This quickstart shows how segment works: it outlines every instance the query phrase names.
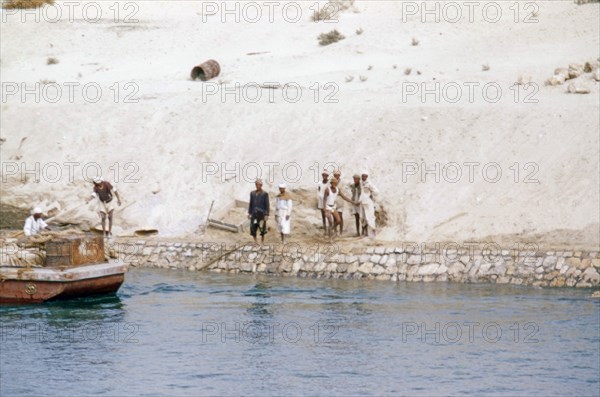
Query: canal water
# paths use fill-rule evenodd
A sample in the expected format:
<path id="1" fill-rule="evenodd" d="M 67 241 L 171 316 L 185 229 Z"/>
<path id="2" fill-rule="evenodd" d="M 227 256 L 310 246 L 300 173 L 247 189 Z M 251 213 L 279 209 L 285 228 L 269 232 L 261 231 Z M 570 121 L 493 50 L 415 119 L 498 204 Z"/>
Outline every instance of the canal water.
<path id="1" fill-rule="evenodd" d="M 600 392 L 600 300 L 591 298 L 590 290 L 532 288 L 501 285 L 434 284 L 280 278 L 251 275 L 226 275 L 167 270 L 132 269 L 118 295 L 28 306 L 0 306 L 0 395 L 106 396 L 287 395 L 496 395 L 598 396 Z"/>

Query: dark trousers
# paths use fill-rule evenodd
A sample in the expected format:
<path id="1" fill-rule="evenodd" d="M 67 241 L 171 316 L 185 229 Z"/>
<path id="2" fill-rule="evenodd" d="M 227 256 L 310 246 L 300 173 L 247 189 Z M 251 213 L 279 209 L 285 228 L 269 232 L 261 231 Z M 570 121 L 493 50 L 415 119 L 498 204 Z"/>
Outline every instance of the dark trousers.
<path id="1" fill-rule="evenodd" d="M 266 222 L 265 217 L 263 213 L 256 213 L 252 215 L 251 219 L 250 232 L 251 236 L 256 237 L 258 229 L 259 230 L 260 230 L 261 237 L 268 233 L 267 232 Z"/>

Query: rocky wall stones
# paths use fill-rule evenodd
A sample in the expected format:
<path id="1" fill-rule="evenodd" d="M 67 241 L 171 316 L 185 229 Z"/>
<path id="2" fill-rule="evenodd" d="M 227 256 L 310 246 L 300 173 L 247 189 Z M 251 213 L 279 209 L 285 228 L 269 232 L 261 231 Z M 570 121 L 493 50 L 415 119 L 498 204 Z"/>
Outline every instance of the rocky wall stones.
<path id="1" fill-rule="evenodd" d="M 370 279 L 386 281 L 450 282 L 465 283 L 489 283 L 539 286 L 544 287 L 600 287 L 600 253 L 576 251 L 540 251 L 518 252 L 514 250 L 504 250 L 492 252 L 481 249 L 421 249 L 417 247 L 367 247 L 361 252 L 343 252 L 343 248 L 334 253 L 324 251 L 320 252 L 300 253 L 281 246 L 269 246 L 257 247 L 246 245 L 230 247 L 225 244 L 162 242 L 140 240 L 114 244 L 120 258 L 135 267 L 186 269 L 193 271 L 207 270 L 212 272 L 253 273 L 318 278 L 353 279 Z"/>

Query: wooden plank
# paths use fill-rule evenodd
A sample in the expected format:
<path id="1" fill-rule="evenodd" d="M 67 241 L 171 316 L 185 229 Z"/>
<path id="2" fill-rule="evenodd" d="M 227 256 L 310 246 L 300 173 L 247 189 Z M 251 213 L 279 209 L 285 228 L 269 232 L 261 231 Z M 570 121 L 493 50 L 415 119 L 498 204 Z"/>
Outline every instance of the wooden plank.
<path id="1" fill-rule="evenodd" d="M 229 224 L 221 221 L 210 219 L 208 221 L 208 226 L 209 226 L 222 230 L 238 233 L 240 232 L 240 228 L 237 226 L 233 224 Z"/>
<path id="2" fill-rule="evenodd" d="M 249 203 L 248 201 L 238 200 L 236 198 L 235 202 L 235 206 L 239 208 L 244 208 L 248 209 L 249 205 Z"/>
<path id="3" fill-rule="evenodd" d="M 202 227 L 202 233 L 204 233 L 205 232 L 208 225 L 208 224 L 213 207 L 215 200 L 212 200 L 208 213 L 206 220 L 203 226 Z"/>

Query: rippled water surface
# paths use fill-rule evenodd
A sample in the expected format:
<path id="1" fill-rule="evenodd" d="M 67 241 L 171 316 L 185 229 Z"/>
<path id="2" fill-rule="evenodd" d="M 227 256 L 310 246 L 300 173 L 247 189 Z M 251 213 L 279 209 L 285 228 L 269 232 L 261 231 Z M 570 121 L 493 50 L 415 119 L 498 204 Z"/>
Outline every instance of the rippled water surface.
<path id="1" fill-rule="evenodd" d="M 32 306 L 1 306 L 0 395 L 108 395 L 113 396 L 156 395 L 183 396 L 206 395 L 538 395 L 600 396 L 600 300 L 590 298 L 591 291 L 568 289 L 537 289 L 511 286 L 403 283 L 282 278 L 134 269 L 128 273 L 126 282 L 117 295 Z"/>

